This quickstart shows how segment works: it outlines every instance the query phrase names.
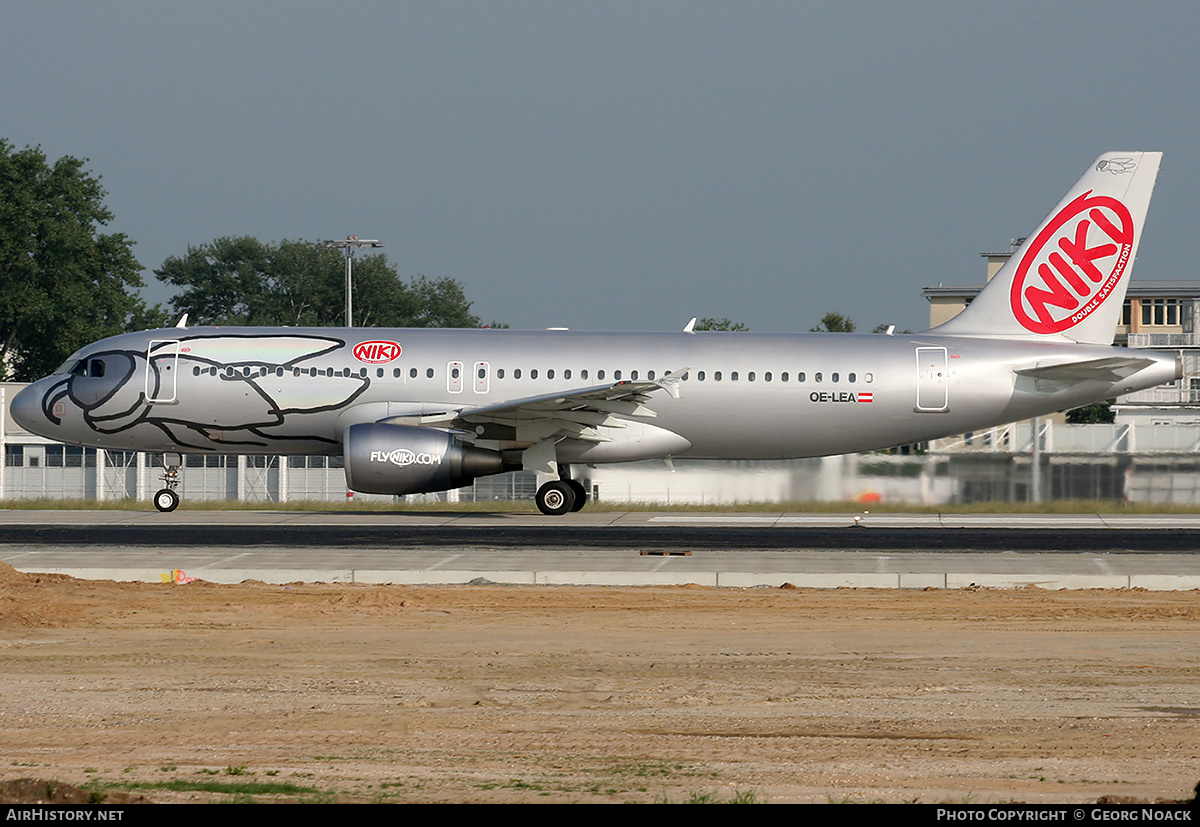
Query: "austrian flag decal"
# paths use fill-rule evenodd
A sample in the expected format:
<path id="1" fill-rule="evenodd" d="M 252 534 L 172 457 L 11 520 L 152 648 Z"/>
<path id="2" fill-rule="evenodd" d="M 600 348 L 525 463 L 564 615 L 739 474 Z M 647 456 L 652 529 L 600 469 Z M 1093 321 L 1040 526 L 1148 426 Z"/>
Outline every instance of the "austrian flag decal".
<path id="1" fill-rule="evenodd" d="M 393 361 L 401 355 L 402 350 L 399 344 L 391 341 L 367 341 L 354 346 L 353 355 L 358 361 L 370 364 L 383 364 Z"/>
<path id="2" fill-rule="evenodd" d="M 1097 196 L 1088 191 L 1065 206 L 1035 238 L 1020 262 L 1011 287 L 1010 302 L 1015 318 L 1025 328 L 1035 333 L 1046 334 L 1062 332 L 1082 322 L 1110 296 L 1125 273 L 1133 250 L 1134 228 L 1130 210 L 1120 201 L 1110 196 Z"/>

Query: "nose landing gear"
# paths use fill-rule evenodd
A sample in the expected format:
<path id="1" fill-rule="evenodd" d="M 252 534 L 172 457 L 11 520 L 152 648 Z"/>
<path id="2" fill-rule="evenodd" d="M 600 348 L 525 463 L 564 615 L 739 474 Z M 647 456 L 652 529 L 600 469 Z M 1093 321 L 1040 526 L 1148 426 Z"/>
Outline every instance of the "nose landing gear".
<path id="1" fill-rule="evenodd" d="M 161 512 L 171 512 L 177 507 L 180 501 L 180 497 L 176 491 L 180 481 L 179 469 L 182 464 L 182 455 L 177 453 L 167 453 L 163 455 L 165 471 L 162 477 L 165 487 L 161 489 L 154 495 L 153 500 L 156 509 Z"/>

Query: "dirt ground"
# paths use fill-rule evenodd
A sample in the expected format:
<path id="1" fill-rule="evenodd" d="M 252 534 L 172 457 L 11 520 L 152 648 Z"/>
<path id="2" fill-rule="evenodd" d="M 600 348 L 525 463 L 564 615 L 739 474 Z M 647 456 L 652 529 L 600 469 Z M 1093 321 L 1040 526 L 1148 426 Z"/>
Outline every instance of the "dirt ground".
<path id="1" fill-rule="evenodd" d="M 779 802 L 1091 802 L 1108 795 L 1146 800 L 1191 798 L 1200 771 L 1200 592 L 986 590 L 942 591 L 464 586 L 419 588 L 306 584 L 128 584 L 19 573 L 0 563 L 0 782 L 30 777 L 157 801 L 636 802 L 701 800 Z"/>

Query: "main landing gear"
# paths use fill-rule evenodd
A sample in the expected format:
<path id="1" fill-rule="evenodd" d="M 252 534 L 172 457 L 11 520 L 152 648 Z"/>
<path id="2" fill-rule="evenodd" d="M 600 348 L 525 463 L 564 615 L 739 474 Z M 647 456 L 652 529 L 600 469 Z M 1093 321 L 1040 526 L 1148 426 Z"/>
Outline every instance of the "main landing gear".
<path id="1" fill-rule="evenodd" d="M 177 507 L 180 501 L 180 497 L 176 491 L 180 481 L 179 469 L 182 464 L 182 455 L 177 453 L 168 453 L 163 455 L 163 460 L 165 471 L 161 479 L 164 481 L 165 487 L 159 490 L 154 496 L 153 501 L 157 510 L 161 512 L 171 512 Z"/>
<path id="2" fill-rule="evenodd" d="M 560 479 L 550 481 L 540 486 L 535 496 L 535 501 L 539 510 L 544 514 L 550 516 L 557 516 L 581 510 L 587 502 L 588 493 L 583 484 L 570 477 L 569 467 L 560 465 L 559 469 Z"/>

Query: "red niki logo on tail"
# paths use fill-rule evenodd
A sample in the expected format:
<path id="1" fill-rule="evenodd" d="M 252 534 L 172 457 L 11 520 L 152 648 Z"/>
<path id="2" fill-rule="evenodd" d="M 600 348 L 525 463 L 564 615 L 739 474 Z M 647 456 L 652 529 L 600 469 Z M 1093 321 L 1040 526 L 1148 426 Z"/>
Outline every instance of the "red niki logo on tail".
<path id="1" fill-rule="evenodd" d="M 400 345 L 391 341 L 368 341 L 360 343 L 353 348 L 353 355 L 357 360 L 370 364 L 381 364 L 393 361 L 401 355 L 402 350 Z"/>
<path id="2" fill-rule="evenodd" d="M 1080 324 L 1109 297 L 1126 272 L 1133 247 L 1134 233 L 1133 219 L 1127 207 L 1114 197 L 1093 195 L 1090 189 L 1064 207 L 1035 238 L 1019 264 L 1011 289 L 1010 301 L 1015 318 L 1025 329 L 1042 334 L 1058 333 Z"/>

